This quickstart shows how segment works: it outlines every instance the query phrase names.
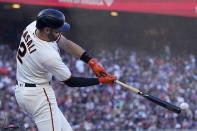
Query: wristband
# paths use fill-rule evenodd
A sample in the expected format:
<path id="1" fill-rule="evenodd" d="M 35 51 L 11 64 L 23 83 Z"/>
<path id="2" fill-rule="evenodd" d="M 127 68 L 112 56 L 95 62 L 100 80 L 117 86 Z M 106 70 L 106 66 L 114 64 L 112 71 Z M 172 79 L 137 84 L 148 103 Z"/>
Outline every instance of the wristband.
<path id="1" fill-rule="evenodd" d="M 85 61 L 83 62 L 88 63 L 91 58 L 92 60 L 91 56 L 90 58 L 87 52 L 84 52 L 80 58 L 80 60 Z"/>

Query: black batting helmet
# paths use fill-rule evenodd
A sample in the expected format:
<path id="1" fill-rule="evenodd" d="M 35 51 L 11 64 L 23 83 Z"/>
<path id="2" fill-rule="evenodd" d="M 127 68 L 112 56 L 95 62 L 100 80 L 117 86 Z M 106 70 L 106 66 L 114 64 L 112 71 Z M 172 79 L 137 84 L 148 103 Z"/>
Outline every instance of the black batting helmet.
<path id="1" fill-rule="evenodd" d="M 66 22 L 65 21 L 65 17 L 63 13 L 57 10 L 53 9 L 43 9 L 45 10 L 41 10 L 37 16 L 36 23 L 36 28 L 41 29 L 45 28 L 43 27 L 48 27 L 53 29 L 57 29 L 59 31 L 64 32 L 69 30 L 70 29 L 70 25 Z"/>

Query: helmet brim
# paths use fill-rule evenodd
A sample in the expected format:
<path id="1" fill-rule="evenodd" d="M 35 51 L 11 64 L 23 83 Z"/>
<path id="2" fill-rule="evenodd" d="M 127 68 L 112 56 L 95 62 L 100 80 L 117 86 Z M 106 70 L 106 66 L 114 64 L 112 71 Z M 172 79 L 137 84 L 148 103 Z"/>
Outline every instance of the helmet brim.
<path id="1" fill-rule="evenodd" d="M 70 28 L 70 23 L 69 25 L 66 21 L 64 24 L 64 25 L 56 29 L 59 31 L 62 32 L 67 32 Z"/>

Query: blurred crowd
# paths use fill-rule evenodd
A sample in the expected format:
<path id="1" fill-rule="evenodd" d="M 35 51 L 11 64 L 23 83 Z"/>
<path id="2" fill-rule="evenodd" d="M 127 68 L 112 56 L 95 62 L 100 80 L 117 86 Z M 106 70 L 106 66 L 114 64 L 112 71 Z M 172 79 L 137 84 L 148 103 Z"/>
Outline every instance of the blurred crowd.
<path id="1" fill-rule="evenodd" d="M 157 97 L 179 106 L 183 102 L 187 102 L 189 105 L 189 110 L 185 111 L 178 115 L 163 108 L 141 97 L 118 85 L 108 86 L 99 85 L 90 87 L 74 88 L 69 87 L 58 81 L 54 80 L 52 84 L 55 91 L 59 107 L 64 114 L 74 130 L 127 130 L 131 131 L 144 129 L 148 130 L 167 129 L 197 129 L 197 76 L 196 59 L 194 55 L 190 54 L 182 56 L 172 56 L 169 47 L 167 47 L 164 54 L 152 55 L 146 52 L 132 51 L 126 51 L 122 49 L 116 49 L 109 51 L 103 50 L 93 53 L 92 51 L 92 56 L 110 73 L 116 76 L 121 81 L 137 88 L 143 91 L 148 92 Z M 16 72 L 16 50 L 12 50 L 8 45 L 0 45 L 0 127 L 6 127 L 18 123 L 22 123 L 26 129 L 33 131 L 37 130 L 31 117 L 21 111 L 16 102 L 14 94 Z M 88 65 L 85 64 L 81 61 L 72 57 L 68 54 L 62 52 L 62 57 L 64 62 L 70 69 L 73 75 L 76 76 L 95 77 Z"/>

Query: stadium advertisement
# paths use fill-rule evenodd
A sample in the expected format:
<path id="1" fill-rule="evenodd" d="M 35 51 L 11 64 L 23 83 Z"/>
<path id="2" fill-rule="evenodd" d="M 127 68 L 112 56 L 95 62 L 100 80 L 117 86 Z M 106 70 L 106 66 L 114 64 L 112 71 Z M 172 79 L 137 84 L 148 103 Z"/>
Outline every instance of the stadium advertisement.
<path id="1" fill-rule="evenodd" d="M 40 5 L 55 6 L 64 7 L 68 7 L 73 8 L 71 7 L 84 8 L 91 9 L 106 10 L 110 10 L 125 11 L 134 12 L 153 13 L 160 14 L 175 15 L 182 16 L 197 17 L 197 1 L 195 0 L 0 0 L 0 2 L 18 3 L 25 4 Z"/>

